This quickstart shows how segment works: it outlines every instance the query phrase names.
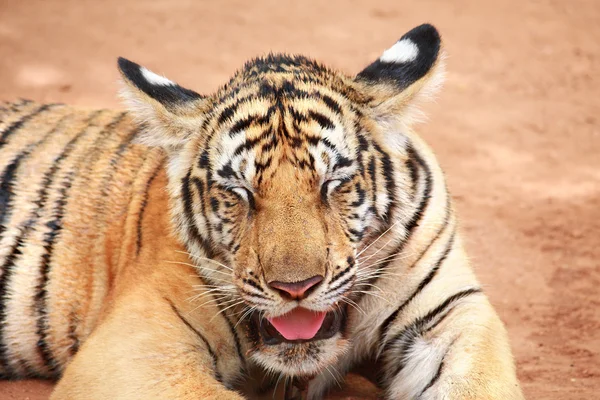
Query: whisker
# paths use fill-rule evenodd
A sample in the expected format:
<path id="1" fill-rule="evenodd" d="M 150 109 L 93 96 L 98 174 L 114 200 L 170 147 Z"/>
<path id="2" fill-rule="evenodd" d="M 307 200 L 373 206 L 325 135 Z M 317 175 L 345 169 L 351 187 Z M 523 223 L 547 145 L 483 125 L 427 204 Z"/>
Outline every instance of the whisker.
<path id="1" fill-rule="evenodd" d="M 229 290 L 235 290 L 236 288 L 236 286 L 231 284 L 225 285 L 218 285 L 202 284 L 198 284 L 196 285 L 192 285 L 193 288 L 199 288 L 197 289 L 208 288 L 217 288 Z"/>
<path id="2" fill-rule="evenodd" d="M 407 257 L 398 257 L 400 258 L 395 258 L 386 260 L 382 260 L 369 265 L 364 268 L 372 271 L 374 266 L 375 267 L 382 265 L 382 264 L 391 263 L 395 261 L 399 261 L 404 259 Z M 375 269 L 375 271 L 376 273 L 377 269 Z"/>
<path id="3" fill-rule="evenodd" d="M 342 301 L 353 307 L 355 309 L 363 314 L 363 316 L 366 316 L 366 312 L 361 308 L 360 307 L 357 303 L 350 299 L 346 298 L 342 298 L 341 301 Z"/>
<path id="4" fill-rule="evenodd" d="M 356 273 L 356 276 L 360 279 L 364 279 L 365 277 L 369 277 L 379 275 L 383 276 L 384 275 L 395 276 L 400 277 L 402 278 L 407 276 L 407 274 L 403 273 L 398 273 L 394 272 L 384 269 L 375 269 L 377 270 L 372 270 L 360 271 Z"/>
<path id="5" fill-rule="evenodd" d="M 326 369 L 330 374 L 338 387 L 340 388 L 342 387 L 340 382 L 334 373 L 330 370 L 330 366 L 326 366 Z M 333 366 L 334 370 L 336 369 Z M 337 373 L 337 370 L 336 371 Z"/>
<path id="6" fill-rule="evenodd" d="M 205 292 L 201 292 L 199 293 L 198 293 L 189 297 L 187 301 L 192 303 L 199 300 L 201 298 L 205 295 Z M 218 294 L 220 293 L 214 294 L 213 292 L 213 297 L 218 298 L 225 298 L 230 297 L 233 295 L 231 294 Z"/>
<path id="7" fill-rule="evenodd" d="M 272 398 L 275 399 L 275 394 L 276 396 L 277 389 L 279 382 L 281 379 L 283 375 L 280 372 L 278 379 L 277 379 L 275 387 L 273 393 Z"/>
<path id="8" fill-rule="evenodd" d="M 353 292 L 357 293 L 361 293 L 373 296 L 378 298 L 386 302 L 391 305 L 393 304 L 387 299 L 381 296 L 369 291 L 354 290 Z"/>
<path id="9" fill-rule="evenodd" d="M 388 229 L 381 234 L 365 248 L 363 249 L 358 253 L 357 254 L 355 258 L 358 259 L 360 256 L 362 254 L 378 241 L 388 232 L 396 225 L 398 224 L 400 220 L 398 220 L 392 224 Z"/>
<path id="10" fill-rule="evenodd" d="M 214 292 L 222 292 L 220 293 L 231 295 L 236 294 L 236 292 L 234 291 L 224 290 L 221 288 L 215 288 L 205 291 L 202 292 L 198 294 L 198 298 L 202 297 L 203 296 L 208 295 Z"/>
<path id="11" fill-rule="evenodd" d="M 226 272 L 220 271 L 216 269 L 213 269 L 201 266 L 183 262 L 165 260 L 163 261 L 171 264 L 175 264 L 189 266 L 201 271 L 209 271 L 217 273 L 231 277 L 231 274 Z"/>
<path id="12" fill-rule="evenodd" d="M 256 306 L 251 306 L 239 319 L 237 323 L 234 325 L 234 329 L 249 315 L 256 309 Z"/>
<path id="13" fill-rule="evenodd" d="M 367 283 L 361 283 L 361 286 L 368 286 L 372 287 L 376 289 L 382 293 L 387 293 L 384 291 L 379 287 L 373 284 Z"/>
<path id="14" fill-rule="evenodd" d="M 176 251 L 179 253 L 185 254 L 190 256 L 196 259 L 203 260 L 204 260 L 215 263 L 233 272 L 233 268 L 230 267 L 225 265 L 218 261 L 210 258 L 198 256 L 190 253 L 188 252 L 180 251 Z"/>
<path id="15" fill-rule="evenodd" d="M 382 279 L 393 280 L 397 282 L 399 282 L 399 278 L 403 278 L 407 277 L 405 275 L 395 274 L 389 273 L 391 274 L 383 273 L 376 273 L 378 274 L 367 275 L 359 278 L 355 281 L 356 285 L 360 285 L 365 282 L 369 282 L 372 279 Z"/>
<path id="16" fill-rule="evenodd" d="M 377 254 L 389 245 L 392 241 L 398 239 L 393 237 L 389 240 L 374 253 L 370 255 L 364 259 L 362 260 L 360 260 L 356 259 L 360 262 L 358 263 L 363 263 L 368 260 L 375 256 Z"/>
<path id="17" fill-rule="evenodd" d="M 210 300 L 196 307 L 189 313 L 194 312 L 199 309 L 203 306 L 212 303 L 217 302 L 217 306 L 226 305 L 239 300 L 237 299 L 233 299 L 225 301 L 220 301 L 217 299 L 212 299 L 214 300 Z"/>
<path id="18" fill-rule="evenodd" d="M 225 312 L 227 310 L 240 304 L 242 304 L 246 301 L 242 300 L 240 301 L 239 301 L 226 307 L 218 312 L 212 317 L 210 321 L 211 321 L 215 318 L 220 314 Z"/>
<path id="19" fill-rule="evenodd" d="M 239 298 L 235 296 L 224 294 L 218 294 L 217 298 L 214 293 L 210 296 L 215 300 L 220 302 L 224 301 L 228 301 L 232 299 L 236 299 L 239 300 Z M 189 301 L 189 303 L 194 304 L 205 299 L 205 296 L 199 296 Z"/>
<path id="20" fill-rule="evenodd" d="M 373 262 L 373 263 L 363 266 L 362 269 L 369 269 L 375 266 L 380 265 L 386 263 L 390 263 L 396 261 L 403 260 L 411 257 L 408 256 L 410 255 L 404 255 L 394 258 L 390 257 L 386 257 L 382 259 Z"/>

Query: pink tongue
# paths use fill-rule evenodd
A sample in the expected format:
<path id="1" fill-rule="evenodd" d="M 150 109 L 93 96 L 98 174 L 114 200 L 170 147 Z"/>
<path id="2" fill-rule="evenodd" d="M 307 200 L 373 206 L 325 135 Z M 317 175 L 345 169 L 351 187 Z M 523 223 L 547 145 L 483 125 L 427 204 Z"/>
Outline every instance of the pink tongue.
<path id="1" fill-rule="evenodd" d="M 310 339 L 314 337 L 321 327 L 326 314 L 325 312 L 316 312 L 298 307 L 290 312 L 282 316 L 274 318 L 268 318 L 268 320 L 285 339 L 289 340 L 306 339 Z"/>

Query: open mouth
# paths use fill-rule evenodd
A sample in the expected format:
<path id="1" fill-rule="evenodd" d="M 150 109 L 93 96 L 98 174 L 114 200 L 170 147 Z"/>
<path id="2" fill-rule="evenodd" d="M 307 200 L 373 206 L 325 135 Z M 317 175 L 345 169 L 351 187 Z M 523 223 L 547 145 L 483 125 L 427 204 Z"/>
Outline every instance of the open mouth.
<path id="1" fill-rule="evenodd" d="M 332 338 L 341 328 L 346 316 L 343 308 L 333 311 L 327 312 L 316 312 L 301 307 L 297 307 L 288 313 L 282 316 L 274 318 L 260 318 L 257 312 L 252 317 L 259 328 L 259 332 L 265 344 L 270 345 L 276 345 L 284 342 L 293 343 L 299 343 Z"/>

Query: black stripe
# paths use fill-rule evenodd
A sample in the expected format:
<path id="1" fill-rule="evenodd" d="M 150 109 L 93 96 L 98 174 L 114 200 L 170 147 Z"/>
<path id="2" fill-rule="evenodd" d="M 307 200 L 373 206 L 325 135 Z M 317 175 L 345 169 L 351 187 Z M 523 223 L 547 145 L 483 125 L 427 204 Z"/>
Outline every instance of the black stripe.
<path id="1" fill-rule="evenodd" d="M 269 300 L 270 298 L 267 296 L 262 295 L 242 289 L 240 290 L 249 297 L 256 297 L 256 298 Z"/>
<path id="2" fill-rule="evenodd" d="M 9 299 L 8 295 L 9 283 L 14 272 L 14 268 L 1 268 L 2 272 L 2 276 L 0 278 L 0 364 L 4 371 L 3 376 L 10 378 L 14 375 L 14 373 L 9 362 L 8 354 L 8 345 L 6 344 L 4 328 L 6 323 L 5 322 L 8 316 L 7 313 L 6 306 Z M 17 362 L 28 370 L 28 369 L 23 360 L 18 360 Z M 13 248 L 21 245 L 18 239 Z"/>
<path id="3" fill-rule="evenodd" d="M 9 214 L 12 196 L 14 195 L 13 190 L 13 181 L 15 178 L 15 174 L 24 158 L 30 153 L 25 151 L 17 156 L 6 168 L 2 174 L 0 186 L 0 238 L 6 228 L 7 224 L 5 220 Z"/>
<path id="4" fill-rule="evenodd" d="M 329 96 L 324 94 L 322 95 L 320 95 L 320 96 L 325 104 L 335 113 L 342 115 L 343 113 L 341 107 L 338 102 Z"/>
<path id="5" fill-rule="evenodd" d="M 321 113 L 312 110 L 308 112 L 308 117 L 314 120 L 324 129 L 331 129 L 331 130 L 335 129 L 335 126 L 333 122 L 328 117 Z"/>
<path id="6" fill-rule="evenodd" d="M 76 331 L 78 326 L 79 326 L 80 320 L 76 312 L 74 310 L 69 317 L 69 328 L 67 336 L 72 343 L 70 349 L 70 353 L 72 357 L 78 352 L 80 345 L 80 341 Z"/>
<path id="7" fill-rule="evenodd" d="M 427 275 L 409 297 L 383 322 L 380 328 L 380 343 L 386 343 L 386 337 L 392 323 L 400 312 L 430 283 L 436 275 L 440 267 L 450 252 L 453 246 L 455 237 L 455 231 L 453 231 L 444 251 Z M 435 239 L 422 254 L 415 264 L 415 266 L 427 252 L 431 244 L 435 242 Z"/>
<path id="8" fill-rule="evenodd" d="M 207 258 L 214 258 L 214 253 L 210 244 L 202 235 L 198 229 L 194 219 L 193 204 L 193 199 L 190 186 L 191 174 L 191 170 L 182 178 L 181 187 L 181 191 L 184 204 L 184 214 L 187 226 L 185 227 L 193 240 L 202 248 Z"/>
<path id="9" fill-rule="evenodd" d="M 333 277 L 329 283 L 330 286 L 334 283 L 339 279 L 345 275 L 351 270 L 354 265 L 352 264 L 350 264 L 342 271 Z"/>
<path id="10" fill-rule="evenodd" d="M 446 299 L 445 301 L 429 312 L 426 316 L 422 318 L 422 322 L 419 324 L 423 325 L 424 333 L 432 330 L 440 324 L 448 315 L 451 310 L 447 312 L 440 316 L 447 308 L 457 301 L 465 297 L 467 297 L 473 294 L 481 293 L 482 291 L 479 287 L 466 289 L 455 294 Z M 437 316 L 438 317 L 435 322 L 431 323 Z"/>
<path id="11" fill-rule="evenodd" d="M 229 136 L 233 138 L 233 137 L 249 128 L 255 120 L 257 117 L 253 115 L 252 115 L 237 121 L 231 128 L 229 132 Z"/>
<path id="12" fill-rule="evenodd" d="M 221 112 L 217 120 L 217 125 L 219 126 L 223 124 L 226 121 L 230 120 L 231 118 L 235 113 L 239 105 L 239 100 L 224 108 Z"/>
<path id="13" fill-rule="evenodd" d="M 243 278 L 242 281 L 247 284 L 253 287 L 263 293 L 264 293 L 264 291 L 262 287 L 251 278 Z"/>
<path id="14" fill-rule="evenodd" d="M 160 162 L 152 174 L 150 178 L 147 182 L 145 188 L 143 198 L 138 217 L 137 226 L 136 256 L 140 256 L 139 255 L 141 251 L 142 241 L 142 226 L 144 214 L 145 210 L 147 206 L 150 187 L 160 171 L 161 171 L 164 163 Z"/>
<path id="15" fill-rule="evenodd" d="M 72 180 L 77 172 L 76 167 L 66 175 L 59 190 L 60 198 L 55 202 L 54 220 L 47 222 L 45 226 L 51 229 L 44 234 L 43 245 L 45 251 L 42 255 L 40 269 L 40 279 L 36 288 L 35 303 L 35 309 L 38 315 L 37 323 L 38 347 L 41 356 L 45 364 L 53 374 L 58 370 L 58 363 L 53 356 L 50 347 L 47 342 L 47 338 L 49 326 L 47 307 L 48 295 L 48 286 L 52 255 L 56 239 L 62 229 L 62 221 Z M 76 144 L 88 131 L 88 125 L 101 111 L 96 111 L 89 116 L 85 123 L 85 127 L 65 145 L 61 154 L 55 158 L 52 166 L 44 176 L 44 185 L 39 193 L 39 198 L 36 202 L 39 211 L 44 208 L 48 197 L 48 192 L 53 182 L 55 174 L 59 171 L 59 167 L 74 149 Z M 35 219 L 39 219 L 39 213 Z"/>
<path id="16" fill-rule="evenodd" d="M 350 228 L 348 228 L 347 236 L 349 240 L 355 243 L 359 242 L 362 240 L 364 233 L 364 228 L 362 231 L 358 231 L 354 229 Z"/>
<path id="17" fill-rule="evenodd" d="M 233 118 L 241 105 L 251 100 L 257 99 L 255 93 L 253 93 L 248 95 L 238 98 L 230 104 L 224 107 L 219 113 L 214 115 L 212 119 L 217 118 L 216 127 L 219 128 L 226 122 L 235 120 Z M 254 120 L 260 117 L 259 115 L 251 115 L 234 124 L 230 130 L 230 136 L 233 137 L 237 133 L 248 127 L 252 122 Z M 241 121 L 244 127 L 238 125 Z"/>
<path id="18" fill-rule="evenodd" d="M 223 178 L 228 179 L 233 179 L 235 178 L 240 179 L 240 178 L 235 170 L 231 167 L 232 162 L 230 160 L 228 163 L 224 165 L 221 169 L 217 170 L 217 174 Z"/>
<path id="19" fill-rule="evenodd" d="M 34 213 L 20 228 L 20 233 L 12 247 L 10 253 L 6 258 L 3 265 L 0 269 L 3 273 L 0 279 L 0 364 L 5 366 L 5 369 L 9 369 L 7 356 L 8 348 L 4 342 L 4 321 L 7 319 L 6 310 L 7 297 L 11 279 L 14 272 L 15 260 L 22 254 L 21 249 L 23 245 L 27 240 L 29 233 L 34 226 L 40 216 L 39 211 L 47 199 L 47 188 L 44 187 L 38 191 L 39 199 L 34 203 L 39 207 Z M 0 189 L 0 236 L 8 224 L 4 221 L 10 208 L 10 199 L 14 193 L 12 191 L 13 182 L 16 171 L 20 163 L 38 146 L 46 141 L 52 134 L 56 132 L 66 117 L 62 117 L 53 128 L 44 135 L 42 139 L 30 145 L 9 165 L 5 171 Z M 29 370 L 27 363 L 21 359 L 21 363 Z"/>
<path id="20" fill-rule="evenodd" d="M 395 357 L 395 371 L 390 376 L 394 377 L 398 375 L 405 366 L 407 357 L 411 350 L 414 344 L 416 339 L 432 328 L 426 326 L 449 307 L 461 299 L 471 295 L 482 292 L 479 288 L 470 288 L 457 293 L 448 298 L 434 309 L 430 311 L 424 316 L 417 319 L 409 325 L 387 342 L 384 348 L 386 352 L 393 347 L 394 344 L 401 343 L 403 347 L 399 348 L 400 354 Z M 436 325 L 440 322 L 437 320 Z"/>
<path id="21" fill-rule="evenodd" d="M 428 205 L 431 196 L 432 184 L 431 171 L 423 159 L 410 146 L 409 152 L 418 162 L 425 172 L 425 178 L 426 186 L 424 190 L 423 196 L 418 207 L 408 223 L 406 227 L 407 233 L 403 240 L 391 254 L 399 254 L 412 237 L 414 230 L 421 220 Z M 447 198 L 446 203 L 446 214 L 444 222 L 440 230 L 433 241 L 429 245 L 425 251 L 419 258 L 415 264 L 418 263 L 423 256 L 427 251 L 433 242 L 435 242 L 448 223 L 450 216 L 450 202 L 448 194 L 446 193 Z M 418 182 L 418 174 L 411 172 L 411 176 L 415 189 Z M 378 270 L 385 270 L 394 259 L 390 259 L 381 265 Z M 378 277 L 377 275 L 367 281 L 371 285 L 377 281 Z M 365 293 L 359 293 L 357 301 L 363 297 Z M 384 175 L 387 168 L 384 161 Z M 385 185 L 388 186 L 389 182 Z"/>
<path id="22" fill-rule="evenodd" d="M 186 320 L 176 307 L 171 300 L 165 297 L 165 299 L 169 304 L 173 311 L 177 316 L 191 331 L 195 333 L 198 337 L 204 344 L 208 352 L 212 359 L 213 368 L 216 380 L 222 383 L 223 381 L 222 377 L 218 369 L 217 362 L 218 364 L 218 359 L 216 354 L 205 337 Z"/>
<path id="23" fill-rule="evenodd" d="M 27 147 L 27 149 L 19 154 L 6 168 L 0 181 L 0 236 L 1 236 L 6 227 L 5 220 L 10 208 L 10 199 L 13 195 L 12 190 L 12 181 L 21 161 L 30 154 L 33 149 L 44 141 L 51 134 L 55 132 L 58 126 L 63 120 L 64 120 L 64 116 L 41 140 Z M 14 133 L 23 126 L 23 124 L 35 116 L 50 108 L 51 105 L 44 105 L 36 110 L 35 112 L 24 117 L 14 123 L 6 130 L 2 133 L 2 137 L 0 139 L 0 147 L 4 144 L 9 135 Z"/>
<path id="24" fill-rule="evenodd" d="M 308 117 L 293 107 L 290 107 L 288 110 L 295 124 L 299 126 L 301 123 L 306 122 L 308 121 Z"/>
<path id="25" fill-rule="evenodd" d="M 104 175 L 101 186 L 101 193 L 103 198 L 110 195 L 108 189 L 113 186 L 112 178 L 113 174 L 119 169 L 119 163 L 126 153 L 127 149 L 132 145 L 132 141 L 139 132 L 139 128 L 134 127 L 121 143 L 110 161 L 110 169 L 109 173 Z M 101 204 L 105 208 L 108 202 L 102 201 Z"/>
<path id="26" fill-rule="evenodd" d="M 18 120 L 11 124 L 7 129 L 3 131 L 0 137 L 0 148 L 4 146 L 7 142 L 9 136 L 10 136 L 16 132 L 21 128 L 22 128 L 24 124 L 36 116 L 47 110 L 55 104 L 45 104 L 38 108 L 33 112 L 27 115 L 23 116 Z"/>
<path id="27" fill-rule="evenodd" d="M 339 152 L 337 147 L 326 138 L 322 138 L 309 136 L 308 135 L 304 138 L 308 140 L 309 140 L 310 143 L 315 145 L 319 143 L 321 143 L 331 150 L 337 155 L 335 156 L 340 156 Z"/>
<path id="28" fill-rule="evenodd" d="M 209 166 L 209 155 L 208 150 L 204 150 L 200 156 L 198 162 L 198 167 L 201 169 L 207 169 Z"/>
<path id="29" fill-rule="evenodd" d="M 334 286 L 331 286 L 328 290 L 328 292 L 333 292 L 331 291 L 337 290 L 352 281 L 352 280 L 356 278 L 352 275 L 348 276 L 350 277 L 347 277 L 342 281 L 338 284 Z M 324 298 L 327 300 L 336 296 L 336 294 L 332 295 L 330 295 Z"/>
<path id="30" fill-rule="evenodd" d="M 334 287 L 329 288 L 327 292 L 331 292 L 334 290 L 338 290 L 342 288 L 350 283 L 355 279 L 355 275 L 350 275 L 350 276 L 346 278 L 340 283 Z M 331 294 L 324 298 L 325 301 L 335 297 L 340 293 L 333 293 L 335 294 Z"/>
<path id="31" fill-rule="evenodd" d="M 196 177 L 190 179 L 192 179 L 198 193 L 198 199 L 201 209 L 201 214 L 204 219 L 206 223 L 206 234 L 210 240 L 212 236 L 212 228 L 209 222 L 206 208 L 205 195 L 205 189 L 202 180 Z"/>
<path id="32" fill-rule="evenodd" d="M 370 149 L 369 140 L 366 139 L 362 132 L 362 127 L 361 127 L 359 122 L 357 120 L 354 125 L 355 125 L 356 132 L 357 138 L 359 144 L 358 151 L 361 152 L 370 152 Z"/>
<path id="33" fill-rule="evenodd" d="M 234 339 L 236 350 L 241 363 L 242 363 L 242 368 L 244 371 L 246 364 L 245 359 L 242 353 L 241 348 L 241 344 L 238 335 L 232 322 L 230 321 L 225 312 L 223 312 L 223 308 L 221 300 L 213 294 L 210 296 L 216 301 L 216 305 L 219 309 L 221 314 L 228 325 L 231 333 Z M 213 287 L 220 287 L 208 277 L 202 276 L 201 279 L 207 284 Z"/>
<path id="34" fill-rule="evenodd" d="M 267 129 L 255 137 L 251 138 L 252 139 L 247 139 L 234 150 L 233 155 L 234 157 L 240 155 L 246 150 L 250 150 L 262 141 L 268 139 L 267 135 L 271 130 Z"/>
<path id="35" fill-rule="evenodd" d="M 395 202 L 395 194 L 396 184 L 394 178 L 394 166 L 392 161 L 388 154 L 380 147 L 377 143 L 373 142 L 373 146 L 375 150 L 379 153 L 382 166 L 381 170 L 383 174 L 385 181 L 386 193 L 389 199 L 386 210 L 380 216 L 383 220 L 387 222 L 391 220 L 392 216 L 392 208 Z"/>
<path id="36" fill-rule="evenodd" d="M 376 157 L 372 155 L 369 162 L 368 167 L 369 176 L 371 181 L 372 195 L 372 201 L 376 209 L 376 213 L 378 212 L 377 207 L 377 162 Z"/>
<path id="37" fill-rule="evenodd" d="M 351 207 L 358 207 L 365 203 L 366 197 L 366 192 L 362 187 L 360 183 L 361 182 L 356 182 L 355 187 L 356 192 L 358 199 L 350 204 Z"/>
<path id="38" fill-rule="evenodd" d="M 246 366 L 246 361 L 242 353 L 241 344 L 240 340 L 234 325 L 227 316 L 225 312 L 222 312 L 223 317 L 227 324 L 234 339 L 235 346 L 238 357 L 242 365 L 242 369 L 245 370 Z M 224 310 L 220 299 L 213 295 L 212 297 L 216 300 L 217 305 L 220 311 Z"/>
<path id="39" fill-rule="evenodd" d="M 71 182 L 75 174 L 73 170 L 63 181 L 63 185 L 59 191 L 61 197 L 56 203 L 55 220 L 47 222 L 46 226 L 52 230 L 44 234 L 43 246 L 45 251 L 42 256 L 41 273 L 41 278 L 36 288 L 35 307 L 38 313 L 37 328 L 37 333 L 39 337 L 38 346 L 44 362 L 52 373 L 56 371 L 58 365 L 47 342 L 49 326 L 47 306 L 48 296 L 48 286 L 51 263 L 54 247 L 57 238 L 62 230 L 62 220 L 64 216 L 64 210 L 67 204 L 68 190 L 71 186 Z"/>
<path id="40" fill-rule="evenodd" d="M 421 398 L 425 392 L 429 389 L 438 381 L 441 376 L 444 364 L 444 360 L 445 356 L 444 357 L 440 363 L 440 364 L 436 373 L 424 388 L 420 393 L 417 398 Z"/>
<path id="41" fill-rule="evenodd" d="M 407 223 L 406 228 L 410 236 L 412 232 L 418 225 L 422 217 L 431 197 L 432 183 L 431 171 L 429 167 L 419 154 L 415 151 L 413 147 L 409 145 L 408 149 L 409 159 L 414 160 L 421 167 L 424 172 L 425 187 L 419 204 L 410 221 Z M 416 188 L 418 184 L 418 174 L 411 170 L 411 179 L 413 179 L 413 187 Z"/>
<path id="42" fill-rule="evenodd" d="M 351 166 L 354 162 L 352 160 L 338 153 L 336 159 L 336 161 L 332 168 L 332 171 L 337 171 L 338 169 Z"/>
<path id="43" fill-rule="evenodd" d="M 406 167 L 410 174 L 410 180 L 412 184 L 412 188 L 413 190 L 411 196 L 411 200 L 415 201 L 418 189 L 419 172 L 417 163 L 414 157 L 410 157 L 410 152 L 409 156 L 406 161 Z"/>

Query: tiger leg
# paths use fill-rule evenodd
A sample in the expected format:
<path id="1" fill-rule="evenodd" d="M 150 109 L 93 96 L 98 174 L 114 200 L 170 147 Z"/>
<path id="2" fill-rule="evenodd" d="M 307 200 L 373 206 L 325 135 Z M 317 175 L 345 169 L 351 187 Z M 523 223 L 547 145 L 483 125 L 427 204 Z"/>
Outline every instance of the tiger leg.
<path id="1" fill-rule="evenodd" d="M 50 399 L 220 399 L 243 399 L 240 395 L 227 388 L 237 377 L 241 369 L 240 361 L 226 334 L 219 332 L 220 324 L 217 317 L 210 326 L 189 316 L 197 314 L 186 308 L 186 304 L 143 289 L 122 297 L 85 342 L 66 369 Z M 208 320 L 214 315 L 204 312 Z"/>
<path id="2" fill-rule="evenodd" d="M 381 356 L 384 367 L 382 381 L 386 399 L 420 399 L 425 400 L 442 399 L 447 400 L 491 399 L 504 400 L 523 399 L 516 375 L 505 329 L 484 295 L 477 290 L 467 290 L 442 305 L 429 315 L 401 328 L 386 341 Z"/>

